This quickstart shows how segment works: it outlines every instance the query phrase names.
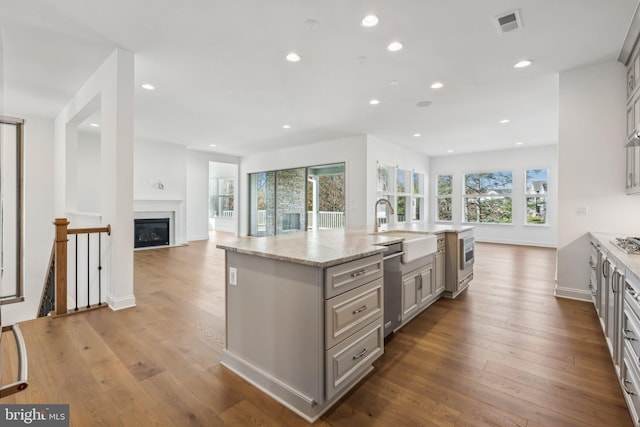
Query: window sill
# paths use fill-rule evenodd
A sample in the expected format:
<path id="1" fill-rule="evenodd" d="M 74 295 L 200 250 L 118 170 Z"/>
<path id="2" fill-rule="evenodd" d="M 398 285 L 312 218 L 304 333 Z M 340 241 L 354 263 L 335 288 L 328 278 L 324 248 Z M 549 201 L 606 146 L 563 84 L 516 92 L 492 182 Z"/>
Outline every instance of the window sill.
<path id="1" fill-rule="evenodd" d="M 524 227 L 532 227 L 537 228 L 541 227 L 544 228 L 548 228 L 551 226 L 547 223 L 543 224 L 523 224 Z"/>
<path id="2" fill-rule="evenodd" d="M 488 223 L 480 222 L 463 222 L 460 224 L 467 226 L 495 226 L 507 226 L 512 227 L 516 224 L 510 223 L 492 223 L 486 222 Z"/>

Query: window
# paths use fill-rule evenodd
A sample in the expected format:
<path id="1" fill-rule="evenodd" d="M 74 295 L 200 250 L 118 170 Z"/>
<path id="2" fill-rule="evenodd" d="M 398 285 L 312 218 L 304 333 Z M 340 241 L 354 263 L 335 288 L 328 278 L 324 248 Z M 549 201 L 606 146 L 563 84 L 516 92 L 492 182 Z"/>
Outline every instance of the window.
<path id="1" fill-rule="evenodd" d="M 437 189 L 436 193 L 437 201 L 436 221 L 452 221 L 452 175 L 448 174 L 443 175 L 438 175 L 436 180 L 437 182 Z"/>
<path id="2" fill-rule="evenodd" d="M 314 229 L 332 229 L 345 227 L 345 163 L 322 165 L 263 172 L 249 174 L 250 214 L 250 236 L 267 236 Z"/>
<path id="3" fill-rule="evenodd" d="M 380 204 L 376 213 L 376 220 L 380 224 L 386 224 L 394 222 L 399 223 L 417 221 L 421 221 L 425 219 L 425 174 L 423 173 L 378 163 L 377 168 L 377 199 L 388 199 L 394 208 L 394 215 L 391 216 L 386 204 Z"/>
<path id="4" fill-rule="evenodd" d="M 469 173 L 464 175 L 463 202 L 463 208 L 464 222 L 475 223 L 512 223 L 512 198 L 513 176 L 512 171 L 497 171 L 494 172 Z"/>
<path id="5" fill-rule="evenodd" d="M 531 169 L 526 171 L 525 181 L 526 217 L 526 224 L 529 225 L 535 224 L 542 225 L 546 224 L 548 180 L 548 169 Z"/>
<path id="6" fill-rule="evenodd" d="M 424 188 L 425 174 L 418 172 L 413 172 L 413 189 L 412 212 L 411 219 L 414 221 L 418 221 L 423 219 L 424 205 Z"/>

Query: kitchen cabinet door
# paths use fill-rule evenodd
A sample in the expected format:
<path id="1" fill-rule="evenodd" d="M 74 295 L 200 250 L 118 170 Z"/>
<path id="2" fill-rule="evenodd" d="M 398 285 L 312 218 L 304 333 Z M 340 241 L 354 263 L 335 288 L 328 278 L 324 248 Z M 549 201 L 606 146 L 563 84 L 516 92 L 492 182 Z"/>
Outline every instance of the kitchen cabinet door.
<path id="1" fill-rule="evenodd" d="M 436 251 L 435 258 L 434 268 L 435 284 L 434 283 L 435 290 L 435 294 L 439 295 L 443 293 L 445 289 L 445 251 L 444 246 Z"/>
<path id="2" fill-rule="evenodd" d="M 424 307 L 431 303 L 435 296 L 435 291 L 433 269 L 431 264 L 429 267 L 425 269 L 420 271 L 419 275 L 420 287 L 420 307 Z"/>
<path id="3" fill-rule="evenodd" d="M 420 299 L 419 292 L 420 292 L 419 285 L 419 274 L 413 272 L 403 276 L 402 285 L 402 322 L 406 321 L 418 311 Z"/>
<path id="4" fill-rule="evenodd" d="M 627 194 L 635 194 L 640 193 L 640 146 L 626 146 L 626 188 Z"/>

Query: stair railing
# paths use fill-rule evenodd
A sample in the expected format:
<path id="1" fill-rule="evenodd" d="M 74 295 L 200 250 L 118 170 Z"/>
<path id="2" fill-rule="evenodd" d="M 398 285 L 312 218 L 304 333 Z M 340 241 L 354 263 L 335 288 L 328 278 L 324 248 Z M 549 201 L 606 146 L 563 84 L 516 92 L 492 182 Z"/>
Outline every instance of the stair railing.
<path id="1" fill-rule="evenodd" d="M 102 250 L 102 234 L 106 233 L 109 237 L 111 233 L 111 226 L 73 229 L 68 228 L 69 222 L 66 218 L 56 218 L 54 223 L 56 228 L 54 250 L 55 254 L 53 259 L 55 275 L 55 316 L 64 315 L 78 311 L 108 306 L 102 299 L 102 261 L 103 257 Z M 75 236 L 72 244 L 74 251 L 73 265 L 74 269 L 74 290 L 73 297 L 76 306 L 70 311 L 67 306 L 68 286 L 68 265 L 70 260 L 68 254 L 69 235 Z M 79 252 L 84 250 L 79 246 L 85 243 L 81 241 L 86 240 L 86 304 L 79 308 L 79 301 L 81 297 L 79 290 L 80 275 Z M 93 248 L 97 248 L 97 258 L 93 257 L 91 241 L 94 241 Z M 97 292 L 95 282 L 92 278 L 92 271 L 95 278 L 97 275 Z M 79 239 L 79 235 L 86 235 L 84 239 Z M 92 300 L 92 287 L 94 291 Z M 92 258 L 94 263 L 92 269 Z"/>

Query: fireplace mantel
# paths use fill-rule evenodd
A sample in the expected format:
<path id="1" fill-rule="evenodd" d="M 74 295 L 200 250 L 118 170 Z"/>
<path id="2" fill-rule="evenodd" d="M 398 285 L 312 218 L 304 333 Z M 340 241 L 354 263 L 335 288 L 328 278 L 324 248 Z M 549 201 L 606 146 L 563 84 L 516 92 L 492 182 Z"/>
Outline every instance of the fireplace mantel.
<path id="1" fill-rule="evenodd" d="M 183 200 L 164 200 L 136 199 L 133 204 L 134 212 L 134 219 L 159 217 L 157 218 L 170 217 L 170 246 L 184 245 L 187 243 L 186 236 L 186 219 L 185 204 Z"/>

